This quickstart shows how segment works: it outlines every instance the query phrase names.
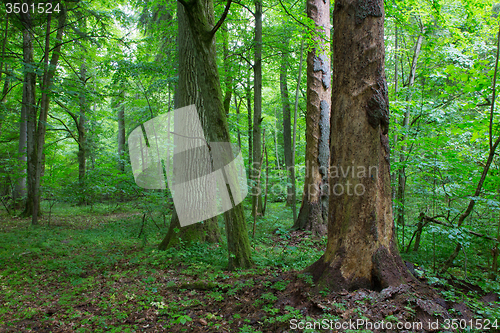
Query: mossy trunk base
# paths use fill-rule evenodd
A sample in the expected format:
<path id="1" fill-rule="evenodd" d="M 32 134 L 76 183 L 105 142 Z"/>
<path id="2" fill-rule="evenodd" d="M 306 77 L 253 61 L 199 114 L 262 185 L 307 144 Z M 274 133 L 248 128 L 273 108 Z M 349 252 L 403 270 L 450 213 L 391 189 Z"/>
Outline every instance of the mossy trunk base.
<path id="1" fill-rule="evenodd" d="M 315 284 L 321 289 L 327 288 L 332 291 L 337 291 L 346 290 L 351 291 L 363 288 L 371 290 L 379 291 L 390 286 L 396 286 L 413 281 L 413 277 L 406 268 L 393 243 L 390 250 L 380 245 L 371 255 L 371 262 L 367 262 L 371 267 L 369 274 L 360 276 L 345 276 L 341 273 L 352 264 L 347 258 L 347 252 L 344 247 L 340 248 L 335 261 L 331 262 L 325 261 L 325 255 L 305 270 L 312 274 Z M 353 247 L 351 251 L 357 251 Z M 397 254 L 393 254 L 395 250 Z"/>
<path id="2" fill-rule="evenodd" d="M 193 224 L 185 227 L 181 227 L 177 213 L 174 208 L 168 232 L 167 234 L 159 246 L 159 250 L 165 250 L 172 247 L 176 247 L 181 244 L 191 244 L 197 242 L 209 242 L 214 243 L 219 242 L 221 238 L 216 217 L 213 218 L 200 223 Z"/>

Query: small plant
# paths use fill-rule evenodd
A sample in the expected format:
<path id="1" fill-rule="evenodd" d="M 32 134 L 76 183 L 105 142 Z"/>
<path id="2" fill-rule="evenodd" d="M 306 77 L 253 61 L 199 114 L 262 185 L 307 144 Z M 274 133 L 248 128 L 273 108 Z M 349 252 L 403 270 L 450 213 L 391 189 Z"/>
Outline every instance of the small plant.
<path id="1" fill-rule="evenodd" d="M 321 294 L 323 296 L 328 296 L 330 294 L 330 290 L 327 288 L 324 289 L 320 291 L 319 290 L 319 294 Z"/>
<path id="2" fill-rule="evenodd" d="M 274 294 L 270 293 L 265 293 L 261 295 L 261 298 L 270 302 L 276 301 L 278 298 Z"/>
<path id="3" fill-rule="evenodd" d="M 284 280 L 283 281 L 279 281 L 272 285 L 272 289 L 273 288 L 277 290 L 281 291 L 285 290 L 290 281 Z"/>
<path id="4" fill-rule="evenodd" d="M 183 325 L 190 321 L 192 321 L 192 318 L 190 316 L 186 315 L 175 314 L 175 315 L 171 316 L 176 319 L 172 322 L 175 324 L 179 324 L 179 323 Z"/>

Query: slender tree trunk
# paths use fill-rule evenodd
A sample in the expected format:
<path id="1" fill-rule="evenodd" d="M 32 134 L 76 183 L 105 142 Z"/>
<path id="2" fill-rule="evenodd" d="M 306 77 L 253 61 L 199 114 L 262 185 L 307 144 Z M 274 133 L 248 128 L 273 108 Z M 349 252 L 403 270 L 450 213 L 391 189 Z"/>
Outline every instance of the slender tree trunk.
<path id="1" fill-rule="evenodd" d="M 406 144 L 403 144 L 400 154 L 400 159 L 401 167 L 398 173 L 398 189 L 396 197 L 397 203 L 397 224 L 402 227 L 403 231 L 402 236 L 402 248 L 405 244 L 405 196 L 406 182 L 407 178 L 405 172 L 406 153 L 407 149 Z M 415 79 L 418 59 L 420 52 L 423 39 L 423 35 L 421 33 L 417 39 L 413 58 L 410 73 L 408 86 L 409 92 L 406 99 L 410 103 L 413 95 L 413 87 Z M 408 137 L 410 118 L 410 107 L 407 107 L 405 112 L 403 121 L 404 133 L 402 137 L 404 143 Z"/>
<path id="2" fill-rule="evenodd" d="M 175 101 L 176 102 L 175 109 L 195 104 L 199 113 L 203 113 L 207 112 L 205 99 L 201 92 L 202 89 L 199 74 L 197 71 L 197 54 L 192 33 L 190 30 L 184 7 L 179 2 L 177 7 L 178 23 L 178 53 L 184 55 L 179 60 L 179 78 Z M 217 217 L 214 217 L 203 222 L 181 227 L 177 213 L 174 207 L 170 224 L 167 234 L 159 246 L 159 250 L 164 250 L 170 247 L 175 247 L 181 242 L 188 244 L 194 242 L 219 242 L 221 238 L 218 226 Z M 202 122 L 204 132 L 206 133 L 210 130 L 206 122 Z M 200 120 L 203 115 L 200 114 Z"/>
<path id="3" fill-rule="evenodd" d="M 26 186 L 27 143 L 27 116 L 29 107 L 27 104 L 29 99 L 35 100 L 34 96 L 28 97 L 27 91 L 29 78 L 28 77 L 28 69 L 33 61 L 33 46 L 31 41 L 30 44 L 24 46 L 31 50 L 24 54 L 24 64 L 25 72 L 23 84 L 23 97 L 21 108 L 21 113 L 19 125 L 19 132 L 20 134 L 18 148 L 18 158 L 20 165 L 20 172 L 21 176 L 17 179 L 13 194 L 14 206 L 15 208 L 19 208 L 25 206 Z M 7 41 L 8 23 L 8 15 L 6 18 L 6 26 L 4 42 L 2 48 L 2 62 L 5 58 L 5 49 Z M 4 90 L 2 96 L 6 96 L 9 83 L 8 78 L 5 79 Z M 34 88 L 28 93 L 30 94 L 34 94 Z M 0 66 L 0 71 L 3 69 L 3 61 Z M 32 39 L 32 36 L 25 36 L 29 39 Z M 7 64 L 4 69 L 7 73 Z M 23 39 L 24 37 L 24 30 L 23 32 Z M 2 74 L 0 73 L 0 79 Z M 24 47 L 23 48 L 23 54 L 24 52 Z"/>
<path id="4" fill-rule="evenodd" d="M 278 125 L 277 127 L 278 120 L 278 116 L 276 108 L 274 108 L 274 141 L 276 158 L 276 162 L 275 167 L 276 165 L 276 169 L 280 170 L 281 168 L 280 162 L 279 159 L 278 138 Z M 266 175 L 267 173 L 268 169 L 266 167 Z"/>
<path id="5" fill-rule="evenodd" d="M 383 0 L 370 1 L 336 0 L 334 15 L 334 55 L 332 89 L 332 112 L 330 180 L 331 194 L 329 203 L 327 248 L 323 256 L 309 268 L 318 287 L 328 287 L 332 290 L 367 288 L 379 290 L 388 286 L 395 286 L 412 280 L 399 254 L 395 238 L 391 199 L 388 129 L 389 121 L 388 94 L 384 68 Z"/>
<path id="6" fill-rule="evenodd" d="M 5 51 L 8 39 L 9 21 L 9 16 L 6 16 L 4 35 L 2 46 L 2 57 L 0 61 L 0 82 L 2 81 L 4 62 L 6 58 Z M 8 66 L 9 65 L 5 64 L 5 69 L 6 77 L 4 81 L 2 94 L 0 98 L 0 104 L 4 105 L 6 101 L 6 97 L 8 93 L 10 81 L 7 76 Z M 1 134 L 2 123 L 1 119 L 2 118 L 1 114 L 2 112 L 0 109 L 0 136 Z M 24 183 L 26 183 L 25 177 L 24 175 Z M 16 193 L 14 191 L 14 200 Z M 22 163 L 25 164 L 27 163 Z"/>
<path id="7" fill-rule="evenodd" d="M 21 166 L 19 172 L 22 175 L 17 179 L 13 194 L 14 206 L 16 208 L 23 207 L 25 203 L 26 189 L 26 169 L 27 157 L 26 153 L 27 143 L 27 108 L 25 107 L 23 101 L 23 105 L 21 107 L 21 113 L 19 125 L 19 132 L 20 134 L 18 148 L 18 159 Z"/>
<path id="8" fill-rule="evenodd" d="M 292 159 L 293 161 L 292 154 L 291 111 L 287 83 L 288 63 L 287 50 L 289 42 L 287 37 L 284 42 L 284 47 L 285 51 L 282 53 L 280 72 L 280 87 L 282 103 L 283 121 L 284 156 L 288 179 L 286 206 L 292 206 L 294 198 L 293 187 L 294 179 L 292 179 L 293 168 Z"/>
<path id="9" fill-rule="evenodd" d="M 241 145 L 241 139 L 240 120 L 240 109 L 242 101 L 242 98 L 238 103 L 238 97 L 236 93 L 234 95 L 234 101 L 236 110 L 237 124 L 237 134 L 238 146 L 241 151 L 242 146 Z"/>
<path id="10" fill-rule="evenodd" d="M 231 99 L 233 90 L 233 77 L 229 59 L 230 54 L 229 53 L 229 43 L 228 39 L 229 32 L 226 27 L 221 28 L 221 33 L 223 41 L 223 60 L 225 79 L 224 108 L 227 116 L 229 114 L 230 106 Z"/>
<path id="11" fill-rule="evenodd" d="M 2 46 L 2 57 L 0 61 L 0 83 L 3 75 L 3 72 L 4 62 L 6 58 L 5 55 L 5 50 L 7 43 L 8 39 L 9 17 L 8 14 L 5 18 L 5 25 L 4 36 Z M 7 70 L 7 66 L 6 64 L 6 68 Z"/>
<path id="12" fill-rule="evenodd" d="M 26 139 L 27 171 L 27 184 L 28 193 L 23 216 L 31 216 L 33 213 L 33 205 L 35 201 L 33 197 L 34 193 L 35 177 L 35 163 L 36 159 L 35 146 L 36 118 L 37 114 L 36 103 L 36 83 L 35 66 L 33 58 L 34 51 L 33 46 L 33 34 L 31 17 L 29 13 L 23 13 L 21 16 L 23 27 L 23 51 L 24 73 L 22 105 L 26 118 L 26 128 L 27 132 Z"/>
<path id="13" fill-rule="evenodd" d="M 292 167 L 291 171 L 292 191 L 292 206 L 293 218 L 294 224 L 297 219 L 296 201 L 296 184 L 295 180 L 296 180 L 295 166 L 296 144 L 297 125 L 298 109 L 299 97 L 301 78 L 302 69 L 303 61 L 303 40 L 301 40 L 299 66 L 298 71 L 297 86 L 295 95 L 294 118 L 293 128 L 292 143 Z"/>
<path id="14" fill-rule="evenodd" d="M 19 130 L 18 159 L 20 167 L 19 171 L 20 175 L 17 179 L 13 193 L 14 208 L 19 208 L 25 206 L 26 186 L 26 168 L 27 158 L 26 154 L 27 144 L 27 108 L 24 103 L 24 84 L 23 87 L 23 102 L 21 106 L 21 112 L 19 126 Z M 5 33 L 2 48 L 2 60 L 0 63 L 0 83 L 2 78 L 5 56 L 5 50 L 8 38 L 9 16 L 6 16 L 6 20 Z M 1 103 L 4 104 L 9 86 L 9 78 L 6 76 L 2 93 L 2 98 Z M 27 69 L 28 67 L 25 62 L 25 75 L 24 82 L 26 82 Z M 7 74 L 8 67 L 6 63 L 5 67 L 5 71 Z"/>
<path id="15" fill-rule="evenodd" d="M 224 110 L 222 94 L 216 59 L 216 52 L 214 40 L 214 36 L 219 24 L 215 25 L 213 5 L 212 0 L 195 0 L 194 2 L 184 3 L 196 50 L 196 71 L 201 89 L 200 93 L 203 99 L 204 107 L 199 114 L 208 142 L 230 142 L 230 138 L 227 120 Z M 228 263 L 229 269 L 252 266 L 249 238 L 242 204 L 240 203 L 224 213 L 227 241 L 229 254 Z M 224 14 L 221 19 L 225 18 Z"/>
<path id="16" fill-rule="evenodd" d="M 253 133 L 252 118 L 253 120 L 252 111 L 252 106 L 250 77 L 250 73 L 248 73 L 247 78 L 246 92 L 247 110 L 248 143 L 248 176 L 249 180 L 252 176 L 253 166 Z"/>
<path id="17" fill-rule="evenodd" d="M 117 139 L 118 143 L 118 157 L 119 159 L 118 164 L 118 168 L 121 172 L 125 172 L 125 165 L 124 163 L 125 159 L 124 154 L 125 156 L 125 142 L 126 138 L 125 125 L 125 110 L 124 106 L 125 90 L 121 90 L 119 98 L 118 107 L 118 114 L 117 112 L 118 120 L 118 135 Z"/>
<path id="18" fill-rule="evenodd" d="M 262 205 L 261 188 L 258 186 L 261 175 L 258 171 L 256 167 L 261 160 L 261 134 L 262 112 L 262 0 L 255 0 L 255 34 L 254 67 L 254 104 L 253 127 L 253 154 L 252 177 L 254 184 L 252 191 L 252 214 L 257 216 L 262 214 Z"/>
<path id="19" fill-rule="evenodd" d="M 79 100 L 80 108 L 80 112 L 78 120 L 78 148 L 79 146 L 78 155 L 79 179 L 80 196 L 80 200 L 79 204 L 85 204 L 86 202 L 84 192 L 85 194 L 85 185 L 86 163 L 86 152 L 87 148 L 86 139 L 86 111 L 88 107 L 87 102 L 85 95 L 85 89 L 87 77 L 87 71 L 85 61 L 84 59 L 80 69 L 80 80 L 82 85 Z"/>
<path id="20" fill-rule="evenodd" d="M 43 168 L 43 150 L 45 142 L 46 126 L 50 102 L 50 96 L 48 92 L 51 90 L 53 79 L 60 55 L 61 45 L 66 19 L 66 7 L 61 3 L 61 12 L 59 13 L 57 33 L 56 34 L 56 46 L 53 48 L 51 58 L 49 63 L 50 36 L 51 28 L 51 14 L 48 14 L 47 25 L 45 49 L 45 65 L 42 86 L 42 92 L 40 106 L 40 112 L 36 132 L 35 166 L 35 170 L 33 192 L 33 203 L 32 224 L 37 226 L 40 204 L 40 187 Z"/>
<path id="21" fill-rule="evenodd" d="M 330 155 L 329 146 L 330 124 L 331 74 L 330 60 L 328 55 L 329 45 L 324 36 L 330 36 L 330 20 L 329 1 L 317 0 L 308 0 L 306 4 L 308 17 L 315 22 L 318 33 L 323 35 L 314 37 L 319 44 L 319 48 L 312 49 L 308 54 L 307 61 L 307 104 L 306 127 L 306 169 L 302 205 L 297 219 L 292 228 L 302 230 L 311 230 L 318 235 L 326 234 L 328 209 L 328 168 Z"/>
<path id="22" fill-rule="evenodd" d="M 397 98 L 399 90 L 398 77 L 398 54 L 399 50 L 398 45 L 398 31 L 397 24 L 395 24 L 395 48 L 394 61 L 395 65 L 394 74 L 394 98 L 397 102 Z M 393 172 L 391 175 L 391 183 L 395 185 L 392 190 L 392 197 L 394 202 L 396 196 L 397 188 L 396 184 L 397 174 L 399 173 Z M 396 149 L 398 140 L 398 136 L 395 131 L 393 138 L 393 143 L 394 149 Z M 397 118 L 393 117 L 395 124 L 397 124 Z"/>

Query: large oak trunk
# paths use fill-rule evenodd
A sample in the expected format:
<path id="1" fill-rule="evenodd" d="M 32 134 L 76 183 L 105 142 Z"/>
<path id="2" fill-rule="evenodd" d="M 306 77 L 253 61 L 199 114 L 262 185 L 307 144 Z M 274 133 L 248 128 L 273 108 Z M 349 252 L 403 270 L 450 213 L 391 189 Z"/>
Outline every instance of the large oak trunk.
<path id="1" fill-rule="evenodd" d="M 198 111 L 208 142 L 230 142 L 229 130 L 224 109 L 220 80 L 217 67 L 214 35 L 219 25 L 215 25 L 213 14 L 214 12 L 212 0 L 196 0 L 185 4 L 186 12 L 196 51 L 196 71 L 201 89 L 200 93 L 204 103 L 202 108 Z M 238 267 L 246 268 L 252 265 L 249 241 L 246 222 L 244 216 L 242 203 L 240 203 L 224 213 L 226 231 L 229 253 L 229 270 Z"/>
<path id="2" fill-rule="evenodd" d="M 332 290 L 366 288 L 378 290 L 391 285 L 397 285 L 411 279 L 400 257 L 395 240 L 391 198 L 388 134 L 388 94 L 384 69 L 383 1 L 379 0 L 336 0 L 334 14 L 334 51 L 332 94 L 330 189 L 327 248 L 324 255 L 308 269 L 320 286 L 327 286 Z"/>
<path id="3" fill-rule="evenodd" d="M 179 59 L 179 78 L 176 95 L 175 108 L 179 108 L 195 104 L 201 120 L 202 116 L 204 101 L 200 93 L 201 89 L 200 84 L 196 70 L 196 50 L 183 5 L 178 4 L 178 43 Z M 194 242 L 216 242 L 220 241 L 220 233 L 218 228 L 217 217 L 214 217 L 201 223 L 192 224 L 181 228 L 179 218 L 174 207 L 170 224 L 167 234 L 159 246 L 161 250 L 176 246 L 181 242 L 188 244 Z M 210 129 L 205 126 L 207 122 L 202 122 L 204 132 L 207 133 Z"/>

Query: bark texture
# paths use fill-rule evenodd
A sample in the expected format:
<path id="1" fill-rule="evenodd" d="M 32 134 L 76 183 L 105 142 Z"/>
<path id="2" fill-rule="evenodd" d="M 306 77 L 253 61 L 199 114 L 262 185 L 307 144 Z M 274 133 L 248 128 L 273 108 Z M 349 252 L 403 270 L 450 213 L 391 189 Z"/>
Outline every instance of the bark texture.
<path id="1" fill-rule="evenodd" d="M 178 4 L 178 40 L 179 56 L 179 78 L 176 95 L 175 108 L 179 108 L 195 104 L 201 119 L 204 108 L 204 100 L 201 94 L 200 80 L 196 72 L 196 51 L 192 34 L 189 28 L 187 19 L 184 8 L 181 4 Z M 182 243 L 188 244 L 194 242 L 220 242 L 220 234 L 216 216 L 203 222 L 181 227 L 177 213 L 174 206 L 169 228 L 167 234 L 159 246 L 159 250 L 164 250 L 170 247 L 174 247 Z M 206 134 L 210 130 L 202 120 L 203 129 Z"/>
<path id="2" fill-rule="evenodd" d="M 329 150 L 330 120 L 331 80 L 330 60 L 328 53 L 330 48 L 324 37 L 330 36 L 330 2 L 321 0 L 308 0 L 306 4 L 307 14 L 315 23 L 317 34 L 314 38 L 316 43 L 315 48 L 308 52 L 307 61 L 307 103 L 306 126 L 306 171 L 302 203 L 298 217 L 294 224 L 293 229 L 311 230 L 318 235 L 326 234 L 328 203 L 328 168 L 330 155 Z"/>
<path id="3" fill-rule="evenodd" d="M 195 0 L 188 3 L 183 2 L 186 12 L 196 51 L 196 72 L 199 82 L 203 105 L 198 111 L 208 142 L 230 142 L 229 130 L 223 104 L 222 94 L 216 59 L 216 52 L 214 35 L 227 13 L 228 7 L 218 23 L 214 23 L 214 12 L 212 0 Z M 226 231 L 229 253 L 228 263 L 229 269 L 250 267 L 252 265 L 250 247 L 246 222 L 244 217 L 242 203 L 224 213 Z"/>
<path id="4" fill-rule="evenodd" d="M 330 195 L 327 248 L 324 255 L 308 269 L 319 286 L 326 286 L 333 290 L 367 288 L 377 290 L 393 285 L 398 285 L 412 279 L 401 259 L 395 241 L 394 223 L 392 213 L 388 135 L 388 94 L 384 68 L 384 34 L 383 30 L 384 14 L 382 0 L 336 0 L 334 12 L 334 53 L 332 94 Z"/>

